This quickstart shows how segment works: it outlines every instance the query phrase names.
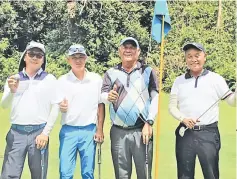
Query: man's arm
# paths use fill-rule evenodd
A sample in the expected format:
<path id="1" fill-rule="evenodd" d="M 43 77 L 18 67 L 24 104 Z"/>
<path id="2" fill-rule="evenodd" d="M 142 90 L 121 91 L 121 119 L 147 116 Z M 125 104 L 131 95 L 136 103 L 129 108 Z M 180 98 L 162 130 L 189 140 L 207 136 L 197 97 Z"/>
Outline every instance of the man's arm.
<path id="1" fill-rule="evenodd" d="M 196 123 L 201 121 L 198 120 L 196 120 L 189 118 L 185 118 L 185 115 L 181 113 L 179 109 L 178 108 L 178 104 L 177 95 L 175 94 L 171 94 L 170 96 L 169 107 L 169 111 L 170 113 L 173 117 L 181 122 L 187 126 L 185 127 L 192 128 L 193 128 Z"/>
<path id="2" fill-rule="evenodd" d="M 148 116 L 146 120 L 150 120 L 154 121 L 158 111 L 158 82 L 155 71 L 153 69 L 149 77 L 149 84 L 148 89 L 151 100 L 151 102 L 150 106 L 148 110 Z M 146 122 L 142 130 L 142 135 L 144 145 L 149 143 L 149 139 L 151 138 L 153 133 L 152 126 Z"/>
<path id="3" fill-rule="evenodd" d="M 105 105 L 103 103 L 99 103 L 101 104 L 98 104 L 98 108 L 97 117 L 98 118 L 97 125 L 97 129 L 96 133 L 94 137 L 94 140 L 99 143 L 102 143 L 104 139 L 103 126 L 104 126 L 105 114 Z"/>
<path id="4" fill-rule="evenodd" d="M 42 149 L 46 147 L 48 143 L 49 135 L 51 131 L 52 130 L 57 118 L 59 111 L 59 105 L 57 104 L 53 104 L 51 110 L 51 111 L 48 118 L 46 126 L 44 128 L 42 133 L 36 137 L 36 144 L 38 149 Z"/>
<path id="5" fill-rule="evenodd" d="M 178 108 L 178 103 L 177 96 L 176 94 L 172 94 L 170 95 L 169 106 L 169 111 L 172 116 L 179 121 L 182 122 L 185 117 L 184 114 L 182 114 Z"/>
<path id="6" fill-rule="evenodd" d="M 11 105 L 13 100 L 14 94 L 16 91 L 19 84 L 19 80 L 16 80 L 14 76 L 14 75 L 10 77 L 9 77 L 6 82 L 4 86 L 4 91 L 1 101 L 1 105 L 3 108 L 7 108 Z"/>
<path id="7" fill-rule="evenodd" d="M 51 111 L 48 118 L 47 123 L 42 133 L 43 134 L 46 136 L 50 136 L 49 135 L 52 130 L 58 116 L 59 110 L 59 104 L 53 104 L 51 110 Z"/>
<path id="8" fill-rule="evenodd" d="M 232 93 L 224 99 L 229 105 L 235 107 L 236 105 L 236 99 L 237 91 L 233 92 L 235 93 Z"/>
<path id="9" fill-rule="evenodd" d="M 148 118 L 147 120 L 154 120 L 156 115 L 157 115 L 158 111 L 158 97 L 159 95 L 157 91 L 151 91 L 151 95 L 150 93 L 151 99 L 151 104 L 149 109 Z"/>
<path id="10" fill-rule="evenodd" d="M 112 83 L 110 78 L 107 72 L 106 72 L 104 76 L 101 90 L 101 100 L 104 104 L 108 104 L 109 102 L 108 97 L 109 93 L 112 88 Z"/>
<path id="11" fill-rule="evenodd" d="M 158 98 L 159 96 L 158 89 L 159 91 L 158 86 L 158 81 L 160 80 L 157 80 L 156 72 L 153 70 L 152 69 L 149 79 L 149 85 L 148 89 L 151 100 L 151 104 L 149 109 L 148 112 L 148 116 L 147 120 L 152 120 L 154 121 L 155 119 L 156 114 L 157 116 L 158 110 Z"/>
<path id="12" fill-rule="evenodd" d="M 61 85 L 60 80 L 56 80 L 56 78 L 55 77 L 51 75 L 51 90 L 49 91 L 51 94 L 51 109 L 50 113 L 48 117 L 47 123 L 42 133 L 43 134 L 46 136 L 49 136 L 50 132 L 51 132 L 56 121 L 57 120 L 58 114 L 60 110 L 60 106 L 63 101 L 63 93 L 61 89 Z"/>
<path id="13" fill-rule="evenodd" d="M 190 128 L 194 127 L 194 126 L 197 122 L 201 122 L 199 120 L 188 118 L 186 118 L 184 114 L 180 112 L 179 108 L 178 107 L 178 95 L 179 91 L 178 84 L 178 80 L 177 77 L 173 84 L 171 90 L 170 98 L 169 103 L 169 111 L 172 116 L 176 119 L 184 124 L 185 124 L 186 127 Z"/>
<path id="14" fill-rule="evenodd" d="M 58 82 L 54 76 L 52 76 L 51 87 L 52 87 L 50 91 L 49 89 L 49 93 L 51 93 L 51 100 L 50 98 L 51 106 L 51 110 L 48 117 L 46 125 L 43 130 L 41 134 L 36 137 L 36 142 L 37 148 L 42 149 L 46 147 L 47 146 L 50 133 L 52 130 L 57 119 L 60 108 L 59 109 L 60 102 L 61 104 L 63 100 L 61 90 L 60 92 L 59 80 Z"/>
<path id="15" fill-rule="evenodd" d="M 233 93 L 228 86 L 225 79 L 222 76 L 218 75 L 217 78 L 217 82 L 215 84 L 215 88 L 217 92 L 218 97 L 222 99 L 223 100 L 224 100 L 231 106 L 236 106 L 236 91 Z"/>
<path id="16" fill-rule="evenodd" d="M 97 127 L 96 134 L 94 136 L 94 140 L 99 143 L 102 143 L 104 139 L 103 126 L 104 126 L 105 114 L 105 106 L 102 100 L 102 96 L 101 91 L 103 87 L 104 83 L 103 83 L 102 79 L 99 80 L 98 91 L 98 97 L 99 101 L 98 101 L 97 118 Z"/>
<path id="17" fill-rule="evenodd" d="M 11 90 L 7 89 L 9 87 L 4 87 L 4 91 L 1 101 L 1 105 L 3 108 L 7 108 L 11 106 L 10 105 L 12 104 L 14 94 L 9 91 Z"/>

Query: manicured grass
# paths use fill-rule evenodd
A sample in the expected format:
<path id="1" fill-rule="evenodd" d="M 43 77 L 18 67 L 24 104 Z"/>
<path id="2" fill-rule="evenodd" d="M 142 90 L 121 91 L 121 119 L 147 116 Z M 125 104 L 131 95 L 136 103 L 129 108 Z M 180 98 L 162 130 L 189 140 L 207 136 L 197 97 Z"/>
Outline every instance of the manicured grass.
<path id="1" fill-rule="evenodd" d="M 174 131 L 179 122 L 172 118 L 168 113 L 168 94 L 162 94 L 161 121 L 159 140 L 159 148 L 154 150 L 154 157 L 157 149 L 159 152 L 159 164 L 158 162 L 159 179 L 176 179 L 176 172 L 175 147 L 175 138 Z M 222 102 L 220 105 L 221 110 L 220 113 L 220 120 L 219 125 L 221 136 L 222 143 L 222 147 L 220 153 L 220 179 L 235 179 L 236 177 L 236 122 L 235 120 L 236 112 L 235 108 L 229 107 L 226 103 Z M 105 137 L 105 141 L 102 146 L 102 172 L 101 170 L 102 179 L 114 179 L 114 174 L 111 155 L 110 152 L 110 141 L 109 136 L 110 124 L 109 115 L 107 112 L 104 130 Z M 60 124 L 59 119 L 51 134 L 50 139 L 50 153 L 49 158 L 48 179 L 55 179 L 59 178 L 58 165 L 59 165 L 58 152 L 59 144 L 58 135 L 60 128 Z M 0 109 L 0 119 L 1 123 L 0 128 L 0 168 L 2 167 L 2 163 L 5 147 L 5 136 L 8 131 L 10 126 L 8 118 L 9 118 L 9 110 Z M 28 167 L 27 161 L 26 161 L 24 170 L 22 175 L 22 179 L 30 179 L 30 175 Z M 77 161 L 77 166 L 75 170 L 74 179 L 80 179 L 80 172 L 79 161 Z M 196 178 L 199 179 L 203 178 L 199 164 L 197 162 L 196 173 Z M 97 159 L 96 162 L 95 178 L 98 178 L 98 170 Z M 136 172 L 134 169 L 133 172 L 132 179 L 136 179 Z M 153 174 L 155 170 L 155 156 L 153 162 Z M 158 139 L 155 135 L 155 141 Z M 156 129 L 156 125 L 155 123 L 154 129 Z M 153 132 L 156 134 L 156 131 Z"/>

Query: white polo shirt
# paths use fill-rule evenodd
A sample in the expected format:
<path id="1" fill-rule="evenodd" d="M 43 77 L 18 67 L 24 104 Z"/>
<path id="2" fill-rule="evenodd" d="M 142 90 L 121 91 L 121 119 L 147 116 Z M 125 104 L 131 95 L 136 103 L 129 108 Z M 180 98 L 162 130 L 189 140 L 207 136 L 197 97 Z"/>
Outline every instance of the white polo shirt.
<path id="1" fill-rule="evenodd" d="M 73 126 L 85 126 L 91 124 L 95 124 L 97 120 L 97 116 L 98 104 L 101 103 L 101 96 L 102 78 L 97 74 L 86 70 L 85 76 L 84 76 L 83 80 L 79 80 L 72 71 L 62 76 L 58 80 L 58 88 L 59 92 L 58 94 L 62 101 L 65 97 L 68 101 L 68 108 L 67 112 L 62 114 L 61 124 L 63 125 L 65 124 Z"/>
<path id="2" fill-rule="evenodd" d="M 205 70 L 199 77 L 195 78 L 184 74 L 176 78 L 171 90 L 171 95 L 177 95 L 178 108 L 185 118 L 197 119 L 212 105 L 219 99 L 223 97 L 223 95 L 230 89 L 226 83 L 225 79 L 219 75 L 213 72 Z M 219 120 L 219 103 L 214 106 L 204 115 L 199 119 L 201 121 L 196 124 L 198 125 L 207 125 L 215 122 Z M 224 98 L 229 95 L 231 91 L 226 94 Z"/>
<path id="3" fill-rule="evenodd" d="M 52 104 L 57 103 L 54 97 L 56 97 L 54 94 L 55 91 L 56 79 L 52 74 L 48 74 L 40 69 L 34 77 L 30 78 L 24 70 L 19 73 L 20 77 L 19 85 L 17 89 L 16 93 L 11 93 L 7 81 L 4 87 L 4 92 L 2 97 L 1 104 L 4 108 L 10 107 L 11 105 L 10 121 L 12 124 L 27 125 L 36 125 L 46 123 L 48 119 L 50 112 Z"/>

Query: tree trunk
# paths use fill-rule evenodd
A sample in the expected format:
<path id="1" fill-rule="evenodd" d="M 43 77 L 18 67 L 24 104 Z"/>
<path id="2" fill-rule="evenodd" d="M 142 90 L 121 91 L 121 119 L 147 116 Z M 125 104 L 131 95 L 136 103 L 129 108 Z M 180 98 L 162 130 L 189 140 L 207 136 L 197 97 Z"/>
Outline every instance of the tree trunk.
<path id="1" fill-rule="evenodd" d="M 70 18 L 74 18 L 75 16 L 76 5 L 76 1 L 74 0 L 68 0 L 67 2 L 67 6 L 69 17 Z"/>

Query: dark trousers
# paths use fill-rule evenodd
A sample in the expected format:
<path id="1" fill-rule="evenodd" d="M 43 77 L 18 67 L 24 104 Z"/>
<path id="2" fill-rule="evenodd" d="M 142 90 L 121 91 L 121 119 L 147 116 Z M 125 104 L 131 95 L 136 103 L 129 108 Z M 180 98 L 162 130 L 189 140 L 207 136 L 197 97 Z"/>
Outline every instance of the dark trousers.
<path id="1" fill-rule="evenodd" d="M 6 137 L 6 141 L 7 143 L 5 151 L 3 164 L 2 169 L 2 173 L 0 179 L 20 179 L 24 165 L 25 159 L 28 152 L 28 164 L 30 169 L 31 175 L 31 179 L 41 179 L 41 152 L 40 150 L 36 148 L 35 139 L 38 135 L 42 133 L 43 128 L 38 130 L 37 130 L 30 133 L 26 133 L 14 129 L 10 129 Z M 46 179 L 48 163 L 48 148 L 45 152 L 44 157 L 44 179 Z"/>
<path id="2" fill-rule="evenodd" d="M 176 136 L 176 155 L 178 174 L 178 179 L 194 179 L 195 171 L 195 164 L 196 156 L 198 156 L 201 166 L 204 177 L 204 179 L 219 179 L 219 160 L 220 140 L 220 136 L 219 131 L 217 126 L 215 127 L 206 128 L 199 130 L 188 129 L 182 138 L 179 134 L 179 129 L 184 125 L 180 124 L 175 132 Z"/>
<path id="3" fill-rule="evenodd" d="M 142 134 L 142 128 L 134 129 L 121 129 L 117 127 L 113 126 L 112 127 L 110 132 L 111 142 L 111 150 L 114 168 L 115 174 L 115 178 L 118 179 L 131 179 L 132 169 L 132 158 L 134 161 L 137 175 L 137 179 L 147 179 L 146 174 L 146 146 L 142 141 L 141 132 Z M 151 140 L 148 146 L 148 175 L 149 179 L 151 179 L 152 164 L 153 150 L 153 143 Z"/>

